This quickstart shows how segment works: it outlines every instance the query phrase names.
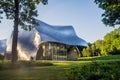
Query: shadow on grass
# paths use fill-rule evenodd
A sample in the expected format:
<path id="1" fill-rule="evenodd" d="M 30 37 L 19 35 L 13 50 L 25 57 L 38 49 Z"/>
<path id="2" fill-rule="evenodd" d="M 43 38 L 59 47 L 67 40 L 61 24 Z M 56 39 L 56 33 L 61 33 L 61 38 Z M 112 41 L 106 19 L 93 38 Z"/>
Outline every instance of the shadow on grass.
<path id="1" fill-rule="evenodd" d="M 3 60 L 4 61 L 0 61 L 0 70 L 11 69 L 25 68 L 28 67 L 35 67 L 40 66 L 38 67 L 43 66 L 52 66 L 53 64 L 49 62 L 44 62 L 46 61 L 42 62 L 44 61 L 19 61 L 15 63 L 11 63 L 11 61 Z"/>

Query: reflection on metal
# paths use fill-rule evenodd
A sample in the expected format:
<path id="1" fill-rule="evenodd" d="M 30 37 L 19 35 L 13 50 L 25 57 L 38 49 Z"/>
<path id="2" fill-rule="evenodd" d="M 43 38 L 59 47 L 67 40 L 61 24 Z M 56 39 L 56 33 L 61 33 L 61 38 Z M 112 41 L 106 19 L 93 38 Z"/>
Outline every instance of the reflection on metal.
<path id="1" fill-rule="evenodd" d="M 49 25 L 39 20 L 36 21 L 40 24 L 36 27 L 36 29 L 40 34 L 42 42 L 43 41 L 44 41 L 56 42 L 70 45 L 79 46 L 86 46 L 84 47 L 88 46 L 85 40 L 82 39 L 78 37 L 77 36 L 72 26 L 55 26 Z"/>
<path id="2" fill-rule="evenodd" d="M 18 53 L 18 59 L 21 60 L 30 60 L 31 58 L 32 57 L 36 57 L 36 53 L 37 53 L 38 46 L 40 43 L 40 37 L 39 33 L 35 30 L 31 30 L 33 31 L 19 31 L 18 36 L 18 43 L 17 47 Z M 7 58 L 10 59 L 11 57 L 10 53 L 11 54 L 12 40 L 12 36 L 7 46 Z"/>
<path id="3" fill-rule="evenodd" d="M 20 31 L 18 37 L 18 48 L 17 46 L 18 51 L 19 59 L 26 60 L 30 60 L 31 57 L 35 57 L 36 56 L 37 48 L 40 42 L 40 37 L 37 31 L 35 30 L 31 30 L 33 31 Z"/>
<path id="4" fill-rule="evenodd" d="M 52 60 L 59 59 L 64 59 L 62 60 L 68 59 L 66 55 L 68 55 L 67 52 L 67 48 L 66 50 L 65 46 L 61 46 L 64 44 L 65 45 L 69 45 L 77 47 L 78 46 L 82 46 L 86 47 L 87 45 L 86 41 L 85 41 L 82 39 L 76 36 L 75 32 L 72 26 L 55 26 L 49 25 L 39 20 L 35 20 L 39 23 L 38 27 L 37 25 L 34 30 L 30 31 L 19 31 L 18 36 L 18 46 L 17 46 L 19 58 L 21 61 L 21 59 L 24 60 L 30 60 L 31 57 L 36 57 L 36 59 L 54 59 Z M 7 51 L 10 52 L 11 50 L 11 44 L 12 44 L 10 40 L 9 45 Z M 64 47 L 65 48 L 60 48 L 60 46 Z M 53 44 L 53 43 L 57 43 L 58 44 Z M 13 38 L 9 39 L 12 40 L 12 39 Z M 62 45 L 57 45 L 60 44 Z M 49 42 L 51 43 L 48 43 Z M 62 51 L 64 52 L 61 52 Z M 41 54 L 38 54 L 39 53 Z"/>
<path id="5" fill-rule="evenodd" d="M 4 59 L 4 55 L 6 52 L 6 39 L 2 40 L 0 40 L 0 59 Z"/>
<path id="6" fill-rule="evenodd" d="M 88 47 L 86 46 L 88 46 L 86 42 L 87 41 L 85 41 L 82 39 L 78 37 L 77 36 L 75 33 L 75 32 L 72 26 L 53 26 L 45 23 L 39 20 L 37 20 L 39 24 L 36 28 L 36 30 L 40 33 L 41 39 L 40 47 L 37 53 L 37 59 L 45 59 L 49 60 L 47 59 L 54 60 L 76 60 L 77 58 L 77 53 L 78 51 L 79 53 L 78 48 L 75 47 L 80 46 Z M 71 49 L 75 48 L 76 52 L 73 52 L 75 51 Z M 39 55 L 41 56 L 38 56 Z"/>
<path id="7" fill-rule="evenodd" d="M 77 60 L 77 54 L 78 56 L 77 51 L 77 50 L 75 46 L 72 46 L 60 43 L 54 42 L 45 42 L 41 44 L 40 44 L 39 48 L 40 47 L 37 53 L 37 60 L 40 60 L 38 59 L 43 60 L 43 59 L 46 60 Z M 44 52 L 41 52 L 42 51 Z"/>
<path id="8" fill-rule="evenodd" d="M 2 40 L 0 40 L 0 55 L 4 55 L 4 54 L 6 50 L 6 39 Z"/>

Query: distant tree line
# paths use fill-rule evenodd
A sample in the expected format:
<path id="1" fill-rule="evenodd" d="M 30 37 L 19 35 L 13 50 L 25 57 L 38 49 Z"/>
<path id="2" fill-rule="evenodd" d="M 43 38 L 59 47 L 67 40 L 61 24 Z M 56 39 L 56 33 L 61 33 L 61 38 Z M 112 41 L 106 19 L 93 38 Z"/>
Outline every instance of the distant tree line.
<path id="1" fill-rule="evenodd" d="M 89 47 L 88 47 L 84 49 L 83 48 L 82 55 L 84 57 L 98 56 L 102 56 L 113 55 L 120 54 L 120 27 L 116 29 L 115 30 L 110 32 L 111 33 L 108 33 L 105 35 L 103 40 L 98 40 L 91 44 L 89 42 Z"/>

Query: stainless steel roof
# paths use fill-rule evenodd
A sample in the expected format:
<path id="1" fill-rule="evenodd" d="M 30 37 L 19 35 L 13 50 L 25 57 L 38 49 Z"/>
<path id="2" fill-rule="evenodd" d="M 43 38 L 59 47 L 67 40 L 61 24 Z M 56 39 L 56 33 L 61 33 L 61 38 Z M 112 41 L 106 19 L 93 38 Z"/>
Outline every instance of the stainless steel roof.
<path id="1" fill-rule="evenodd" d="M 53 26 L 45 23 L 39 20 L 36 21 L 40 24 L 36 27 L 36 30 L 40 33 L 41 39 L 42 41 L 46 41 L 57 42 L 71 45 L 78 46 L 88 46 L 86 41 L 78 37 L 75 32 L 72 26 Z"/>

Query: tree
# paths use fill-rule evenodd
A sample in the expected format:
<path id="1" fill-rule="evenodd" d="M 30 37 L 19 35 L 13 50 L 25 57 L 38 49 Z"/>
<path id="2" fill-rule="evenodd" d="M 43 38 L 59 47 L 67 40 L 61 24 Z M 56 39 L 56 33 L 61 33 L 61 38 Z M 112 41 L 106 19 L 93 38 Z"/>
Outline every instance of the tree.
<path id="1" fill-rule="evenodd" d="M 98 40 L 93 43 L 88 46 L 90 47 L 88 47 L 84 49 L 83 48 L 82 55 L 84 56 L 88 56 L 86 57 L 91 56 L 102 56 L 113 55 L 120 54 L 120 27 L 118 28 L 117 28 L 110 32 L 105 35 L 103 40 Z"/>
<path id="2" fill-rule="evenodd" d="M 37 26 L 37 23 L 34 18 L 38 16 L 36 8 L 36 7 L 41 1 L 43 4 L 47 4 L 47 0 L 0 0 L 0 15 L 0 19 L 4 18 L 1 16 L 3 14 L 5 14 L 7 19 L 10 19 L 14 21 L 14 24 L 13 29 L 14 27 L 13 34 L 12 49 L 12 61 L 13 63 L 17 61 L 18 57 L 17 59 L 18 56 L 17 51 L 17 47 L 18 31 L 18 27 L 19 25 L 23 27 L 22 28 L 26 30 L 31 30 L 36 24 Z"/>
<path id="3" fill-rule="evenodd" d="M 120 51 L 120 27 L 118 28 L 113 31 L 112 31 L 109 33 L 105 35 L 104 40 L 106 43 L 111 45 L 111 50 L 114 54 L 118 54 Z M 109 39 L 109 43 L 108 41 Z"/>
<path id="4" fill-rule="evenodd" d="M 99 8 L 103 9 L 105 11 L 102 15 L 103 19 L 102 18 L 103 23 L 107 26 L 107 25 L 110 26 L 120 25 L 120 0 L 96 0 L 94 1 L 97 5 L 98 3 Z"/>

